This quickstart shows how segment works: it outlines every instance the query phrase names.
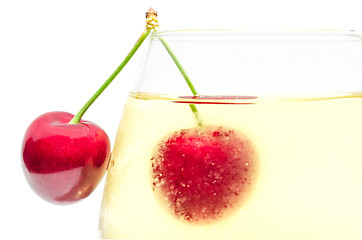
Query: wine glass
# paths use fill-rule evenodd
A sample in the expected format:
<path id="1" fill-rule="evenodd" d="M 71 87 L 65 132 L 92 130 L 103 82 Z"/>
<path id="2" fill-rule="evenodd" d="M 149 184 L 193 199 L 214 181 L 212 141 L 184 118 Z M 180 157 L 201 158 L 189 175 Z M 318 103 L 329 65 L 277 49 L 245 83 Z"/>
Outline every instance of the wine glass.
<path id="1" fill-rule="evenodd" d="M 281 240 L 300 239 L 361 239 L 362 81 L 362 35 L 354 31 L 306 30 L 298 31 L 199 30 L 163 31 L 153 33 L 148 43 L 136 87 L 129 95 L 118 130 L 108 171 L 101 210 L 99 227 L 102 238 L 135 239 L 143 240 L 158 239 L 209 239 Z M 167 51 L 164 41 L 171 50 Z"/>

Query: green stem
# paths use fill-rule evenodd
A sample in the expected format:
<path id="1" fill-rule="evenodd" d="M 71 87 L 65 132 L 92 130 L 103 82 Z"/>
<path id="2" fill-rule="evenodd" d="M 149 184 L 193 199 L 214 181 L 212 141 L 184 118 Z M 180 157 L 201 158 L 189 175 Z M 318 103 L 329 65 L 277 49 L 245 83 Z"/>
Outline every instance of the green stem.
<path id="1" fill-rule="evenodd" d="M 161 42 L 173 60 L 186 82 L 194 96 L 199 96 L 199 95 L 190 79 L 179 61 L 176 56 L 171 49 L 169 45 L 163 37 L 158 36 L 158 38 Z M 197 123 L 199 126 L 203 126 L 203 122 L 202 121 L 198 110 L 195 104 L 189 104 L 190 107 L 196 119 Z M 155 32 L 158 32 L 156 31 L 158 30 L 154 29 Z"/>
<path id="2" fill-rule="evenodd" d="M 82 117 L 87 110 L 100 95 L 108 86 L 115 78 L 124 67 L 129 61 L 147 37 L 151 31 L 151 29 L 147 28 L 146 28 L 127 56 L 112 74 L 97 91 L 88 101 L 81 109 L 73 118 L 69 123 L 70 124 L 75 124 L 79 123 Z"/>

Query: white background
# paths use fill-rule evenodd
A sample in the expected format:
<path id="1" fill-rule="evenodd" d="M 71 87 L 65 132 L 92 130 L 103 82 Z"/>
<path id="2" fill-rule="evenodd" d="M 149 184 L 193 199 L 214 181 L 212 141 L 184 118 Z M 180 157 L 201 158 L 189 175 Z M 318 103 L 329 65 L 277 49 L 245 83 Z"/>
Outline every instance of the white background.
<path id="1" fill-rule="evenodd" d="M 159 12 L 160 29 L 207 28 L 250 28 L 327 29 L 362 30 L 362 0 L 247 0 L 207 0 L 157 0 L 153 1 L 139 0 L 64 0 L 60 1 L 46 0 L 0 0 L 0 154 L 0 197 L 1 239 L 98 239 L 98 216 L 102 196 L 104 181 L 89 198 L 73 205 L 59 206 L 47 203 L 41 199 L 30 190 L 23 175 L 20 162 L 20 150 L 23 134 L 32 120 L 43 113 L 56 110 L 70 112 L 75 114 L 88 99 L 108 77 L 123 59 L 144 29 L 145 13 L 151 5 Z M 136 55 L 114 82 L 87 112 L 83 118 L 95 122 L 105 130 L 113 143 L 118 123 L 122 113 L 122 107 L 128 92 L 134 83 L 139 55 Z"/>

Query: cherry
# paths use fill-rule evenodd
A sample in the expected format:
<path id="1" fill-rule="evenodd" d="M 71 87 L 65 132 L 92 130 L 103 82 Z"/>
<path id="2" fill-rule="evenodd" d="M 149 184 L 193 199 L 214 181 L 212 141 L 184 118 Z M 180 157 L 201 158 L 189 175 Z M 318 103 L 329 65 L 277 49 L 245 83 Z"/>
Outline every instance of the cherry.
<path id="1" fill-rule="evenodd" d="M 174 133 L 160 143 L 157 151 L 152 160 L 153 189 L 161 194 L 176 215 L 190 222 L 208 222 L 226 215 L 241 204 L 248 196 L 255 181 L 258 165 L 257 155 L 254 147 L 250 140 L 243 134 L 231 129 L 225 129 L 221 127 L 196 127 L 196 128 L 180 130 Z"/>
<path id="2" fill-rule="evenodd" d="M 26 131 L 23 141 L 22 148 L 22 162 L 25 175 L 33 190 L 46 200 L 56 203 L 64 203 L 73 202 L 87 197 L 96 187 L 101 180 L 105 173 L 108 165 L 110 154 L 110 145 L 108 137 L 104 131 L 94 123 L 81 120 L 82 117 L 87 110 L 100 95 L 109 85 L 129 61 L 150 33 L 157 25 L 156 12 L 151 8 L 146 14 L 146 27 L 142 34 L 124 60 L 104 83 L 75 116 L 69 113 L 61 112 L 52 112 L 42 115 L 33 121 Z"/>
<path id="3" fill-rule="evenodd" d="M 22 148 L 23 170 L 28 181 L 33 190 L 46 200 L 57 203 L 67 203 L 76 201 L 85 198 L 94 190 L 105 174 L 109 160 L 110 154 L 110 142 L 106 133 L 94 123 L 82 120 L 77 124 L 69 124 L 73 117 L 72 114 L 64 112 L 50 112 L 40 116 L 31 123 L 26 132 L 23 141 Z"/>

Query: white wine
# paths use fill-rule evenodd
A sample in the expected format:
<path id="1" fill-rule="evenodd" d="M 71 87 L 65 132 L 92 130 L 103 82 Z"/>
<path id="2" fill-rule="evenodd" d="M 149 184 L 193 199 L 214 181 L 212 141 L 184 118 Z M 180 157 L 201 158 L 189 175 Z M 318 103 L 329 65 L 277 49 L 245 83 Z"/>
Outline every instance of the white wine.
<path id="1" fill-rule="evenodd" d="M 283 98 L 223 97 L 193 98 L 160 96 L 143 93 L 132 93 L 127 101 L 117 135 L 107 176 L 101 209 L 99 229 L 103 238 L 109 238 L 147 240 L 185 240 L 217 239 L 272 240 L 339 239 L 357 240 L 361 239 L 362 102 L 361 95 L 356 93 L 296 98 Z M 257 163 L 251 186 L 243 203 L 232 209 L 231 213 L 208 222 L 188 221 L 177 215 L 167 204 L 162 193 L 153 190 L 152 159 L 163 140 L 172 134 L 181 130 L 195 128 L 197 124 L 189 105 L 192 103 L 196 106 L 205 127 L 211 126 L 234 130 L 246 136 L 253 144 L 257 157 Z"/>

